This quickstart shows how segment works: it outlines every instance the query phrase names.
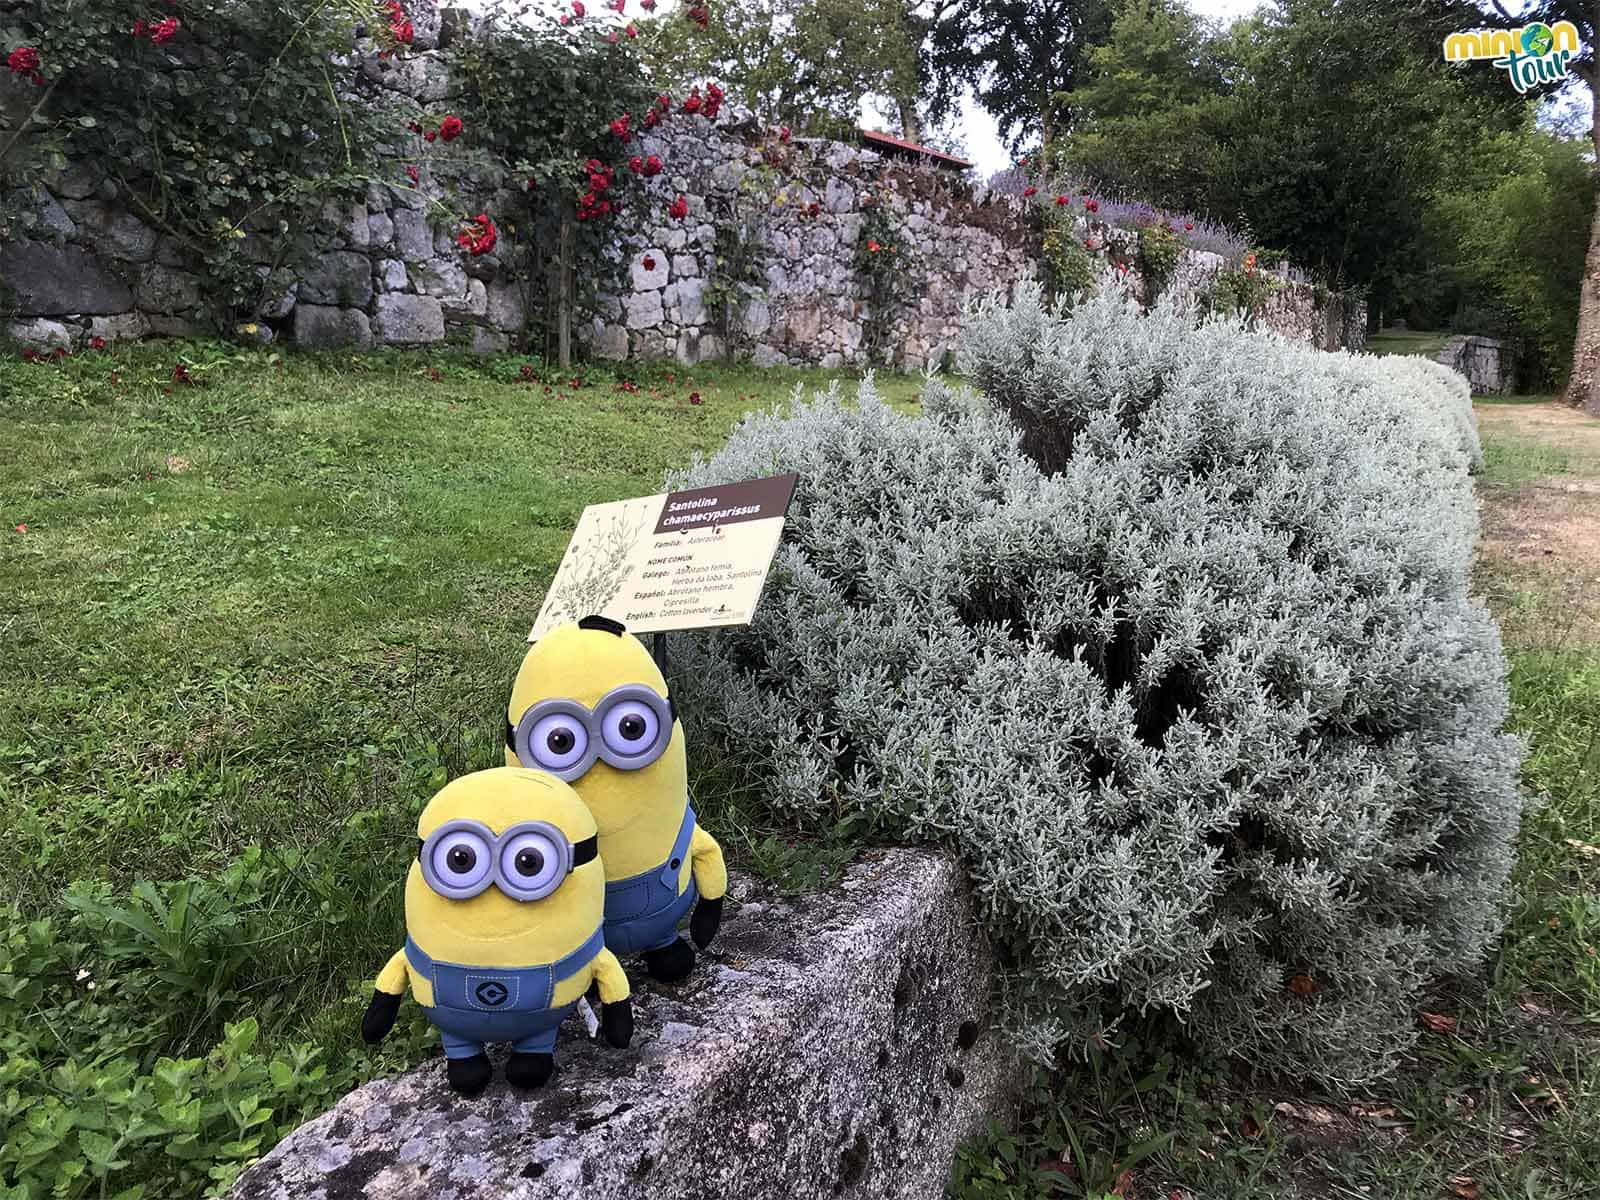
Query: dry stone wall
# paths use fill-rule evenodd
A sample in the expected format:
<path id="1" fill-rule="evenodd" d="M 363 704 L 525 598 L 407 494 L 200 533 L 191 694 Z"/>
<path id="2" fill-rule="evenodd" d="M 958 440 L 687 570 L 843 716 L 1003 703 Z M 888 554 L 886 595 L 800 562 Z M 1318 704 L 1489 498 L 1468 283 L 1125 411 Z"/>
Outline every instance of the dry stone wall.
<path id="1" fill-rule="evenodd" d="M 953 347 L 967 302 L 1038 276 L 1041 228 L 1033 202 L 988 191 L 946 171 L 835 142 L 782 140 L 731 104 L 716 122 L 680 112 L 631 144 L 630 152 L 659 155 L 666 167 L 613 224 L 612 264 L 622 285 L 601 292 L 575 329 L 579 345 L 598 358 L 699 361 L 737 354 L 760 364 L 888 365 L 908 371 L 939 366 Z M 328 203 L 314 229 L 287 245 L 269 213 L 243 231 L 242 247 L 264 284 L 258 313 L 228 332 L 265 342 L 285 341 L 309 348 L 458 344 L 483 353 L 522 348 L 536 292 L 508 227 L 493 253 L 471 258 L 429 216 L 429 200 L 448 198 L 457 211 L 514 212 L 513 194 L 482 178 L 434 178 L 425 162 L 416 188 L 406 183 L 407 154 L 400 145 L 361 196 Z M 0 334 L 40 348 L 74 348 L 91 340 L 199 333 L 210 326 L 204 278 L 181 245 L 126 209 L 113 182 L 83 161 L 0 196 Z M 345 64 L 350 95 L 383 109 L 397 130 L 425 111 L 445 111 L 454 95 L 447 47 L 398 59 L 356 54 Z M 1364 307 L 1287 280 L 1270 297 L 1261 322 L 1285 335 L 1331 349 L 1361 345 Z M 1134 235 L 1084 218 L 1083 233 L 1095 243 L 1102 283 L 1145 298 Z M 880 314 L 858 263 L 864 229 L 890 230 L 898 267 L 898 302 Z M 1169 289 L 1181 296 L 1199 296 L 1224 267 L 1217 256 L 1185 250 Z M 0 134 L 18 98 L 0 95 Z M 673 220 L 668 207 L 681 194 L 687 215 Z M 0 89 L 21 87 L 0 72 Z"/>

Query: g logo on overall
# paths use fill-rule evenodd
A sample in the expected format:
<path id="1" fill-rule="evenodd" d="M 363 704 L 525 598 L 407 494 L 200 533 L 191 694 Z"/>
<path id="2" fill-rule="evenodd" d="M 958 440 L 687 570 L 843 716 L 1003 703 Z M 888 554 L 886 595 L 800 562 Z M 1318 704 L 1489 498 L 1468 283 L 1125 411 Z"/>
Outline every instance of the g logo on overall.
<path id="1" fill-rule="evenodd" d="M 487 1007 L 495 1008 L 504 1004 L 509 997 L 509 991 L 504 984 L 497 980 L 490 979 L 478 984 L 474 993 L 477 1001 Z"/>

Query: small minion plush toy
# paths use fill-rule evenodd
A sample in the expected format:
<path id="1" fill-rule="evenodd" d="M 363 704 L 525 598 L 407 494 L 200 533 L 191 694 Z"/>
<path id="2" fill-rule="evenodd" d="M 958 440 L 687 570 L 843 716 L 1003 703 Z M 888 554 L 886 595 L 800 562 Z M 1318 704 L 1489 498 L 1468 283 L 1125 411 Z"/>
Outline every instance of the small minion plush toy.
<path id="1" fill-rule="evenodd" d="M 512 1042 L 505 1077 L 515 1086 L 534 1089 L 550 1079 L 559 1026 L 594 982 L 602 1003 L 601 1027 L 611 1046 L 626 1047 L 633 1026 L 627 978 L 603 940 L 604 868 L 597 856 L 596 821 L 566 782 L 535 770 L 496 768 L 461 777 L 437 792 L 418 819 L 419 852 L 408 873 L 405 895 L 407 939 L 377 977 L 375 993 L 361 1024 L 363 1040 L 375 1044 L 392 1029 L 406 984 L 442 1035 L 450 1087 L 466 1096 L 482 1092 L 492 1075 L 485 1043 Z"/>
<path id="2" fill-rule="evenodd" d="M 606 875 L 605 942 L 617 954 L 643 953 L 650 976 L 667 983 L 684 979 L 694 967 L 695 951 L 678 933 L 679 922 L 693 909 L 689 934 L 703 950 L 718 931 L 727 879 L 722 852 L 713 837 L 698 825 L 688 797 L 685 738 L 661 672 L 644 646 L 618 623 L 602 616 L 590 616 L 552 630 L 529 649 L 515 680 L 508 708 L 507 763 L 547 771 L 570 783 L 595 816 Z"/>

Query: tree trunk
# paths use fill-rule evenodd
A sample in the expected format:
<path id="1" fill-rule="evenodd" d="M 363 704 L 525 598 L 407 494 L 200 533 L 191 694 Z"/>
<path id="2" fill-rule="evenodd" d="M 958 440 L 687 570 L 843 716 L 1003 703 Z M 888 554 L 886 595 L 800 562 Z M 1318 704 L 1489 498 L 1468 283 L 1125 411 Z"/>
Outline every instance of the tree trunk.
<path id="1" fill-rule="evenodd" d="M 563 217 L 559 237 L 557 337 L 558 341 L 558 363 L 563 372 L 571 368 L 571 334 L 574 282 L 572 254 L 573 248 L 573 229 L 570 217 Z"/>
<path id="2" fill-rule="evenodd" d="M 1600 416 L 1600 89 L 1596 75 L 1590 74 L 1586 79 L 1590 86 L 1592 110 L 1592 136 L 1597 154 L 1594 177 L 1597 195 L 1580 295 L 1579 318 L 1570 375 L 1565 396 L 1567 403 L 1595 416 Z"/>
<path id="3" fill-rule="evenodd" d="M 922 140 L 922 133 L 914 99 L 895 98 L 901 127 L 901 136 L 908 141 L 920 144 Z"/>

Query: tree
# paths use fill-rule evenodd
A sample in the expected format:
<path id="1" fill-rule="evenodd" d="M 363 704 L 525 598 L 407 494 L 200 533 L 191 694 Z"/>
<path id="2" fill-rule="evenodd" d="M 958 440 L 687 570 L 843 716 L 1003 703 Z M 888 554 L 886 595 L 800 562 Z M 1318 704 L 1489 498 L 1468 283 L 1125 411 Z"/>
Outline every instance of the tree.
<path id="1" fill-rule="evenodd" d="M 1087 48 L 1103 40 L 1111 28 L 1110 0 L 964 0 L 946 6 L 930 21 L 928 65 L 937 83 L 935 111 L 948 112 L 967 87 L 996 118 L 1002 134 L 1015 150 L 1036 142 L 1047 146 L 1071 124 L 1071 96 L 1087 72 Z"/>
<path id="2" fill-rule="evenodd" d="M 1591 171 L 1590 188 L 1600 198 L 1600 66 L 1596 57 L 1596 37 L 1600 35 L 1600 0 L 1538 0 L 1515 16 L 1501 0 L 1492 0 L 1490 12 L 1509 25 L 1523 25 L 1537 20 L 1549 24 L 1568 20 L 1578 29 L 1582 52 L 1568 63 L 1568 73 L 1588 90 L 1591 116 L 1590 138 L 1595 155 L 1595 168 Z M 1595 203 L 1578 302 L 1578 326 L 1565 396 L 1568 403 L 1600 417 L 1600 203 Z"/>
<path id="3" fill-rule="evenodd" d="M 1121 0 L 1114 12 L 1108 40 L 1088 50 L 1086 77 L 1071 97 L 1071 132 L 1053 147 L 1052 160 L 1117 190 L 1195 212 L 1206 207 L 1211 183 L 1222 171 L 1223 146 L 1217 132 L 1232 86 L 1232 73 L 1224 63 L 1227 42 L 1210 37 L 1205 26 L 1185 5 L 1174 0 Z"/>
<path id="4" fill-rule="evenodd" d="M 650 65 L 662 84 L 669 87 L 704 78 L 718 78 L 766 122 L 817 135 L 838 134 L 856 128 L 863 98 L 877 94 L 894 100 L 908 136 L 915 136 L 922 87 L 918 48 L 923 34 L 904 0 L 751 0 L 743 5 L 718 7 L 716 20 L 705 30 L 674 16 L 661 21 Z"/>

